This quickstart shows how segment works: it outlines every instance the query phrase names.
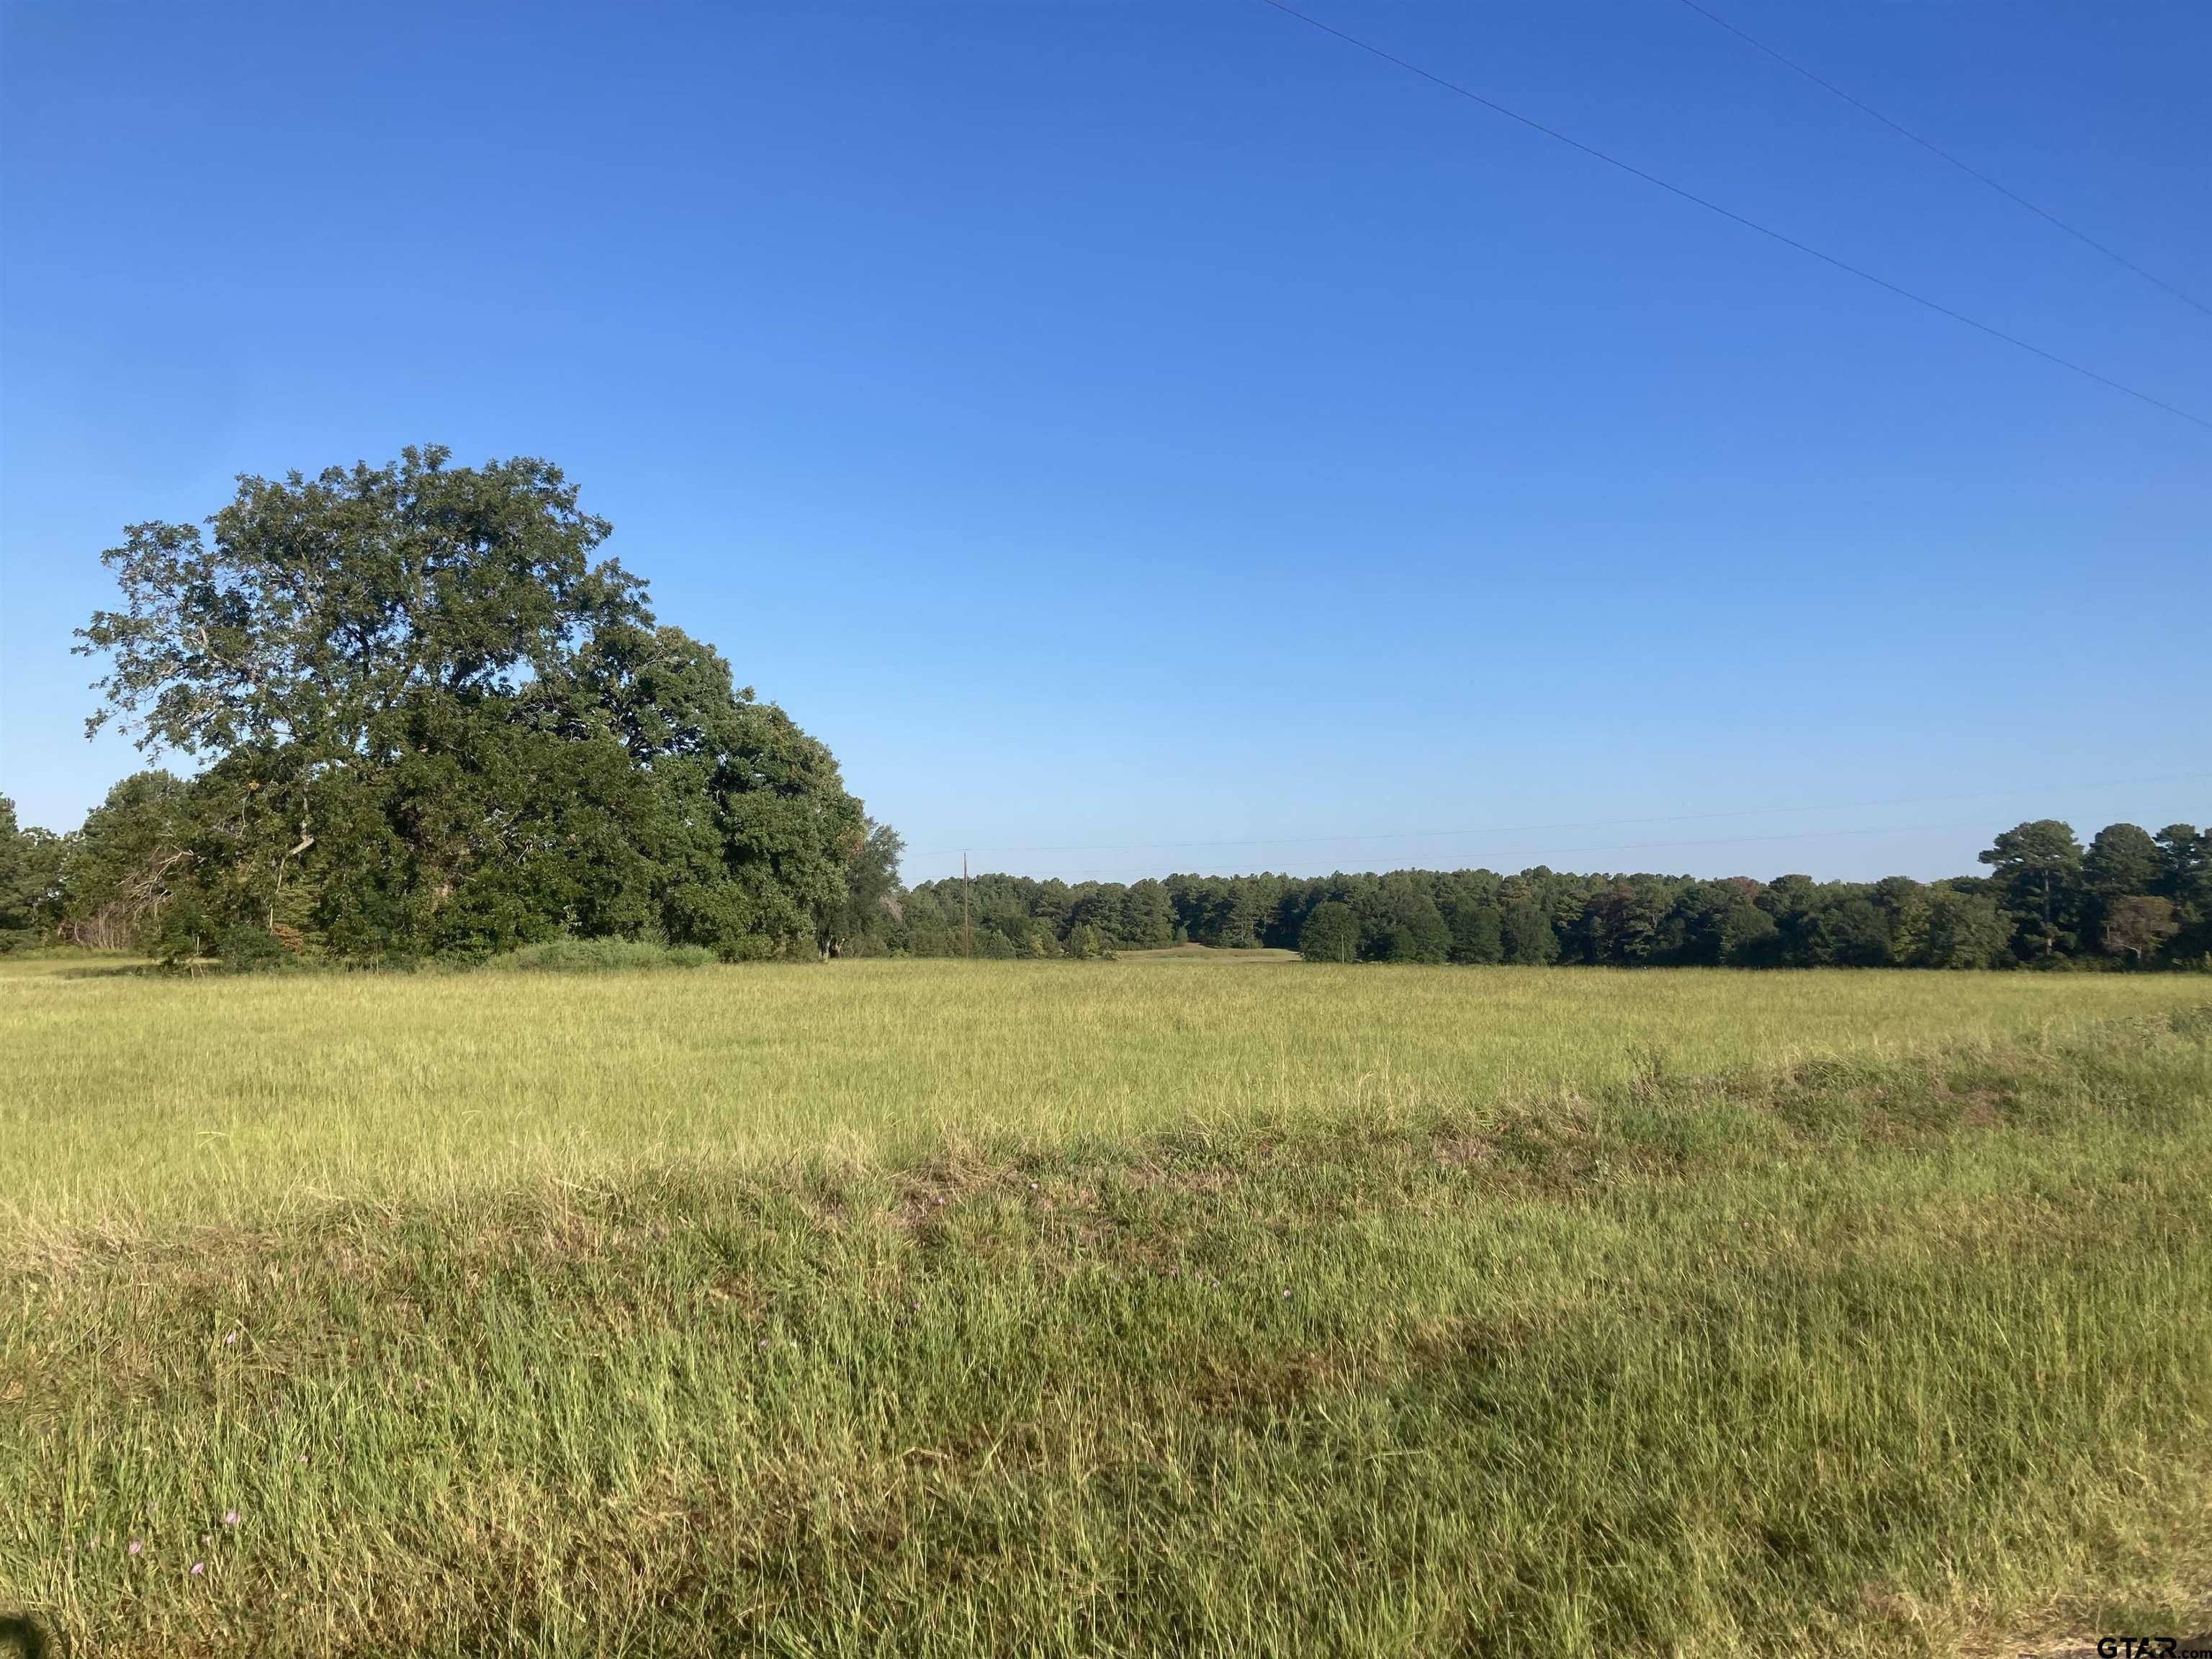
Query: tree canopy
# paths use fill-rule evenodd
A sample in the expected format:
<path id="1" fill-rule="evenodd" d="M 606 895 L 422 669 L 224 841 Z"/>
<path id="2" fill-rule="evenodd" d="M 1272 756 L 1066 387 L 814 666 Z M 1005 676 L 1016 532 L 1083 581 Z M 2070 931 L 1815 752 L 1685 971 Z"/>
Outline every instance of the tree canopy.
<path id="1" fill-rule="evenodd" d="M 1358 959 L 1361 928 L 1358 914 L 1348 905 L 1338 901 L 1323 901 L 1310 912 L 1298 931 L 1297 949 L 1308 961 L 1346 963 Z"/>
<path id="2" fill-rule="evenodd" d="M 0 794 L 0 952 L 19 949 L 38 944 L 52 915 L 63 844 L 46 830 L 19 826 L 15 801 Z"/>
<path id="3" fill-rule="evenodd" d="M 424 447 L 386 465 L 240 481 L 235 496 L 205 525 L 135 524 L 106 556 L 123 596 L 81 629 L 79 651 L 106 660 L 93 727 L 113 717 L 152 755 L 174 749 L 204 763 L 190 781 L 150 772 L 120 784 L 64 852 L 53 924 L 64 937 L 255 959 L 281 955 L 380 959 L 483 955 L 563 934 L 703 945 L 731 958 L 830 952 L 884 925 L 883 868 L 897 840 L 867 820 L 825 746 L 736 679 L 715 649 L 653 617 L 644 582 L 597 551 L 610 532 L 556 466 L 530 458 L 457 468 L 445 449 Z"/>
<path id="4" fill-rule="evenodd" d="M 1340 873 L 1326 877 L 1180 875 L 1126 884 L 979 875 L 969 884 L 977 955 L 1088 954 L 1091 948 L 1143 949 L 1184 939 L 1218 948 L 1291 947 L 1310 960 L 1637 966 L 2020 968 L 2212 967 L 2212 842 L 2191 825 L 2171 825 L 2151 836 L 2135 825 L 2108 826 L 2085 857 L 2068 825 L 2041 820 L 2001 834 L 1983 858 L 1995 873 L 1924 883 L 1897 876 L 1871 883 L 1818 882 L 1803 874 L 1709 880 L 1651 873 L 1570 874 L 1540 866 L 1512 874 L 1476 870 Z M 920 955 L 959 955 L 959 882 L 922 882 L 906 895 L 886 947 Z M 1078 927 L 1088 928 L 1078 950 L 1066 949 Z"/>

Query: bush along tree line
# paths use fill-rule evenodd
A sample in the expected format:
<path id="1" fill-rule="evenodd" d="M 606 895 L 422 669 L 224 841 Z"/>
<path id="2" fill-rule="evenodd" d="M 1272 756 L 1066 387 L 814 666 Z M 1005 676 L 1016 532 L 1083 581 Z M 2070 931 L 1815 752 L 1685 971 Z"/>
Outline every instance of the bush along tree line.
<path id="1" fill-rule="evenodd" d="M 1980 858 L 1989 874 L 1924 884 L 1901 877 L 1871 883 L 1816 882 L 1806 875 L 1702 880 L 1685 877 L 1414 870 L 1316 878 L 1178 875 L 1123 885 L 984 875 L 972 880 L 968 895 L 970 953 L 999 957 L 1083 956 L 1191 942 L 1219 948 L 1291 947 L 1313 961 L 1548 964 L 1911 967 L 2212 967 L 2212 833 L 2177 823 L 2152 835 L 2130 823 L 2106 827 L 2085 850 L 2067 824 L 2045 819 L 2004 832 Z M 921 884 L 904 895 L 884 946 L 921 956 L 962 953 L 962 884 L 957 879 Z"/>
<path id="2" fill-rule="evenodd" d="M 457 468 L 444 448 L 421 447 L 386 466 L 248 478 L 206 526 L 140 523 L 106 555 L 123 597 L 80 630 L 80 651 L 106 662 L 94 727 L 118 718 L 143 750 L 191 756 L 194 775 L 149 769 L 124 780 L 71 835 L 22 830 L 0 804 L 0 949 L 46 940 L 252 964 L 305 959 L 366 962 L 489 957 L 566 937 L 701 947 L 729 959 L 838 955 L 887 926 L 900 843 L 847 791 L 830 750 L 733 678 L 716 650 L 653 617 L 643 581 L 595 552 L 610 532 L 554 465 L 532 459 Z"/>

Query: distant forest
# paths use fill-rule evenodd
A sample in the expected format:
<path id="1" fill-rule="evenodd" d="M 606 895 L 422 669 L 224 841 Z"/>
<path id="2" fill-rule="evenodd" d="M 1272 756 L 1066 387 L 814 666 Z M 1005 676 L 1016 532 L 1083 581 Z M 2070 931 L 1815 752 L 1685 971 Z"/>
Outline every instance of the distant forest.
<path id="1" fill-rule="evenodd" d="M 2212 831 L 2175 823 L 2153 835 L 2133 824 L 2109 825 L 2084 849 L 2069 824 L 2042 819 L 2003 832 L 1979 858 L 1990 873 L 1925 884 L 1898 876 L 1871 883 L 1818 882 L 1803 874 L 1705 880 L 1678 876 L 1410 870 L 1316 878 L 1177 875 L 1122 885 L 982 875 L 969 883 L 968 951 L 977 957 L 1083 957 L 1190 942 L 1225 949 L 1289 947 L 1312 960 L 1638 966 L 2027 968 L 2212 968 Z M 899 915 L 874 947 L 927 957 L 962 954 L 962 884 L 957 878 L 921 883 L 897 899 Z"/>
<path id="2" fill-rule="evenodd" d="M 1542 965 L 2212 969 L 2212 827 L 2108 825 L 2084 848 L 2067 823 L 2040 819 L 2003 832 L 1979 858 L 1988 874 L 1924 883 L 1898 876 L 1871 883 L 1670 876 L 1413 870 L 1322 877 L 1176 875 L 1124 884 L 977 874 L 965 886 L 957 878 L 899 885 L 897 836 L 854 811 L 817 924 L 799 923 L 805 954 L 1083 959 L 1192 943 L 1220 949 L 1286 948 L 1315 961 Z M 348 940 L 269 929 L 264 898 L 224 857 L 223 781 L 145 771 L 121 781 L 78 830 L 58 836 L 17 826 L 13 804 L 0 796 L 0 951 L 47 943 L 136 950 L 173 957 L 208 953 L 249 966 L 283 954 L 341 960 L 477 957 L 560 936 L 711 944 L 727 957 L 791 954 L 750 936 L 672 928 L 647 906 L 623 915 L 579 910 L 575 896 L 610 879 L 604 846 L 553 854 L 497 881 L 501 927 L 458 903 L 441 917 L 461 927 L 407 948 L 343 949 Z M 579 860 L 582 869 L 555 880 L 546 865 Z M 362 869 L 357 881 L 398 878 Z"/>

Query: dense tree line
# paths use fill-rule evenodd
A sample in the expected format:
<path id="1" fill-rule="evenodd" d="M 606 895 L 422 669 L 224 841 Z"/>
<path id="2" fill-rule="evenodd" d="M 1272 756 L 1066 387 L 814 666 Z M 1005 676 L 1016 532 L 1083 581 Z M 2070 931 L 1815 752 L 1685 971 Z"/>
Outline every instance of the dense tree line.
<path id="1" fill-rule="evenodd" d="M 1315 878 L 1179 875 L 1125 885 L 981 875 L 968 892 L 969 952 L 989 957 L 1089 956 L 1188 941 L 1220 948 L 1291 947 L 1313 960 L 1473 963 L 1983 968 L 2015 966 L 2212 967 L 2212 832 L 2176 823 L 2152 835 L 2130 823 L 2109 826 L 2085 850 L 2067 824 L 2044 819 L 2002 833 L 1980 857 L 1989 874 L 1926 883 L 1896 877 L 1873 883 L 1816 882 L 1806 875 L 1702 880 L 1685 877 L 1414 870 Z M 962 949 L 960 883 L 957 879 L 916 885 L 880 946 L 921 955 L 958 955 Z"/>
<path id="2" fill-rule="evenodd" d="M 0 820 L 0 947 L 46 938 L 192 958 L 386 960 L 483 956 L 562 935 L 703 945 L 730 958 L 835 954 L 887 922 L 899 844 L 846 789 L 830 750 L 733 677 L 714 648 L 654 619 L 641 580 L 594 552 L 609 533 L 556 467 L 532 459 L 453 468 L 445 450 L 426 447 L 387 465 L 243 480 L 209 526 L 141 523 L 106 555 L 123 599 L 80 630 L 81 652 L 106 659 L 100 722 L 118 716 L 144 750 L 180 751 L 202 763 L 191 777 L 155 769 L 123 780 L 76 832 L 54 837 Z"/>
<path id="3" fill-rule="evenodd" d="M 2212 968 L 2212 828 L 2108 826 L 2085 849 L 2065 823 L 2037 820 L 2003 832 L 1980 857 L 1989 874 L 1923 883 L 1898 876 L 1871 883 L 1731 878 L 1408 870 L 1302 878 L 1273 874 L 1077 883 L 992 874 L 900 886 L 898 837 L 848 808 L 835 835 L 792 862 L 822 877 L 811 896 L 794 882 L 765 926 L 718 929 L 716 911 L 678 884 L 698 879 L 696 862 L 651 868 L 664 840 L 624 841 L 623 819 L 555 802 L 587 830 L 520 871 L 487 872 L 489 895 L 466 904 L 417 901 L 423 932 L 372 937 L 367 955 L 483 954 L 558 934 L 709 944 L 732 958 L 812 952 L 1023 958 L 1093 957 L 1191 942 L 1222 949 L 1289 947 L 1316 961 L 1542 964 L 1987 968 Z M 304 950 L 344 955 L 358 882 L 387 884 L 405 895 L 414 860 L 382 818 L 344 835 L 345 857 L 399 857 L 398 869 L 327 875 L 310 859 L 288 890 L 240 856 L 239 787 L 219 769 L 191 781 L 157 770 L 125 778 L 71 835 L 17 828 L 13 806 L 0 797 L 0 951 L 46 940 L 184 955 L 219 948 L 236 958 Z M 780 846 L 762 836 L 720 854 L 723 867 Z M 263 860 L 287 851 L 264 837 Z"/>
<path id="4" fill-rule="evenodd" d="M 897 836 L 867 818 L 825 747 L 734 678 L 717 651 L 653 617 L 641 580 L 595 552 L 609 533 L 556 467 L 528 459 L 458 469 L 433 447 L 385 465 L 240 482 L 233 501 L 202 526 L 141 523 L 106 555 L 123 599 L 80 630 L 81 651 L 106 661 L 99 723 L 118 717 L 144 750 L 189 755 L 198 769 L 136 773 L 65 836 L 24 827 L 0 796 L 0 951 L 49 940 L 240 963 L 483 957 L 562 936 L 704 945 L 731 959 L 864 953 L 1079 958 L 1189 941 L 1219 948 L 1287 947 L 1318 961 L 1778 966 L 2212 966 L 2212 830 L 2109 825 L 2085 849 L 2064 823 L 2027 822 L 1996 837 L 1981 877 L 1864 884 L 1474 870 L 1070 884 L 997 875 L 900 888 Z"/>

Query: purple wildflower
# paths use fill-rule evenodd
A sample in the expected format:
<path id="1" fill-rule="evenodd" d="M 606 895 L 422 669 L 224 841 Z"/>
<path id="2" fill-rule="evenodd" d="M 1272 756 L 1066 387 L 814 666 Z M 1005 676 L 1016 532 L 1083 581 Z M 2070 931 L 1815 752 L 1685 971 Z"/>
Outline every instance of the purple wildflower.
<path id="1" fill-rule="evenodd" d="M 194 1562 L 190 1568 L 191 1574 L 196 1576 L 204 1574 L 205 1568 L 205 1562 Z"/>
<path id="2" fill-rule="evenodd" d="M 143 1547 L 143 1540 L 133 1539 L 129 1541 L 127 1547 L 127 1554 L 135 1557 L 142 1553 Z"/>
<path id="3" fill-rule="evenodd" d="M 234 1527 L 240 1523 L 240 1513 L 234 1510 L 226 1511 L 222 1517 L 222 1524 L 227 1527 Z"/>

